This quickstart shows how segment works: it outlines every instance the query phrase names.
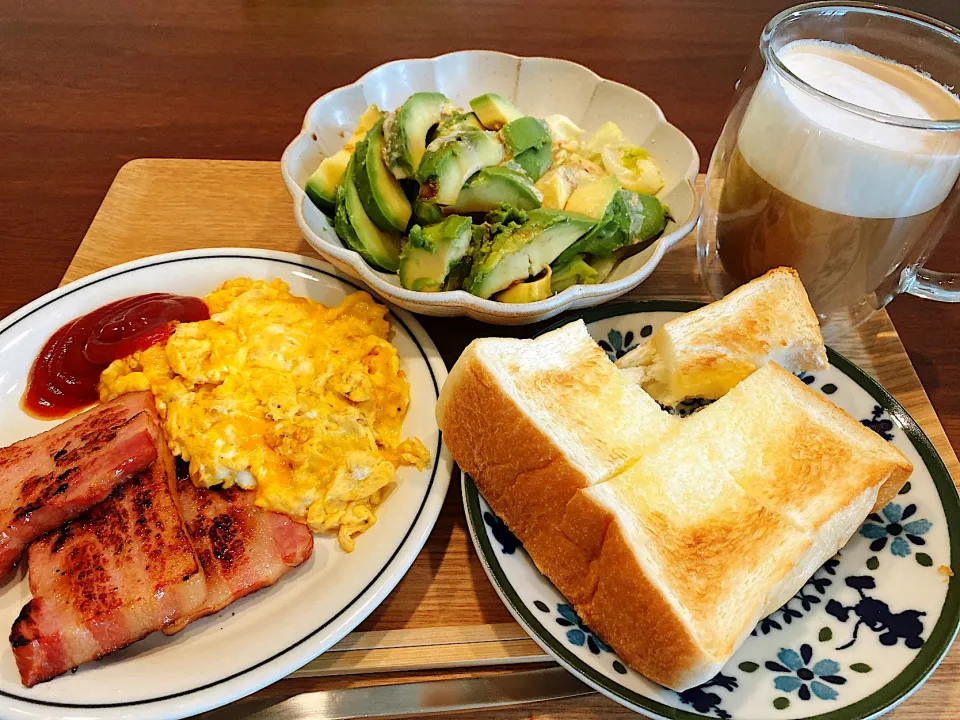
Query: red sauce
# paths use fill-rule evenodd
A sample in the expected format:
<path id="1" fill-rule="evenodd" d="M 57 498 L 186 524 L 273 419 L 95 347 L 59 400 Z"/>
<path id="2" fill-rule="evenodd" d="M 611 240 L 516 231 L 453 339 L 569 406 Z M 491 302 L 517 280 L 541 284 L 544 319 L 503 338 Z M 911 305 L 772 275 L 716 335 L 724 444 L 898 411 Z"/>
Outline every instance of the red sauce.
<path id="1" fill-rule="evenodd" d="M 97 401 L 98 397 L 96 388 L 102 371 L 113 361 L 167 340 L 172 335 L 174 322 L 190 322 L 210 319 L 209 311 L 203 301 L 197 298 L 160 293 L 153 293 L 123 299 L 109 304 L 64 325 L 50 337 L 33 363 L 23 401 L 24 410 L 40 418 L 56 418 L 65 416 Z"/>

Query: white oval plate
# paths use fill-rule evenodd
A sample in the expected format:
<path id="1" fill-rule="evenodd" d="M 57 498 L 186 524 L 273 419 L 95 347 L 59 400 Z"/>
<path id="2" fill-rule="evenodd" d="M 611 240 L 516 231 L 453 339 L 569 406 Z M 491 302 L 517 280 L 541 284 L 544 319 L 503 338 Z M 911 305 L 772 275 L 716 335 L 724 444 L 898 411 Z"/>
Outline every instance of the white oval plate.
<path id="1" fill-rule="evenodd" d="M 76 671 L 29 689 L 22 687 L 10 649 L 0 650 L 0 715 L 6 718 L 126 718 L 139 720 L 185 717 L 219 706 L 256 691 L 297 669 L 337 642 L 375 609 L 407 571 L 434 525 L 451 477 L 452 459 L 442 445 L 434 414 L 437 395 L 447 373 L 439 353 L 422 327 L 407 312 L 390 308 L 391 342 L 396 346 L 411 389 L 411 402 L 403 433 L 419 437 L 431 452 L 432 464 L 426 471 L 401 468 L 396 488 L 378 512 L 378 522 L 357 540 L 355 553 L 347 554 L 338 549 L 335 537 L 316 535 L 313 557 L 274 586 L 248 596 L 170 638 L 159 633 Z M 35 420 L 24 413 L 19 405 L 30 364 L 47 338 L 66 321 L 116 299 L 148 292 L 170 292 L 203 297 L 229 278 L 284 279 L 293 293 L 331 306 L 361 287 L 325 263 L 286 253 L 241 249 L 220 249 L 183 252 L 157 256 L 107 269 L 46 295 L 0 322 L 0 445 L 5 445 L 56 424 Z M 10 627 L 30 595 L 23 569 L 0 588 L 0 627 Z"/>
<path id="2" fill-rule="evenodd" d="M 514 325 L 542 321 L 565 310 L 596 305 L 627 292 L 647 278 L 666 252 L 692 230 L 699 216 L 699 203 L 694 185 L 699 169 L 699 156 L 692 142 L 676 127 L 667 122 L 661 109 L 651 98 L 633 88 L 602 78 L 584 66 L 565 60 L 537 57 L 525 58 L 493 51 L 469 50 L 427 59 L 409 59 L 390 62 L 371 70 L 353 84 L 333 90 L 315 101 L 307 111 L 300 134 L 286 148 L 281 160 L 283 178 L 294 201 L 295 218 L 306 240 L 326 259 L 349 274 L 359 278 L 390 301 L 413 312 L 441 316 L 465 315 L 485 322 Z M 356 252 L 344 247 L 327 217 L 304 195 L 304 183 L 324 158 L 340 149 L 355 127 L 363 111 L 373 102 L 384 110 L 394 110 L 413 93 L 423 91 L 441 91 L 457 105 L 466 108 L 470 99 L 484 92 L 497 92 L 512 101 L 523 111 L 541 117 L 562 112 L 590 133 L 606 121 L 616 122 L 630 141 L 647 148 L 660 165 L 666 186 L 657 194 L 677 219 L 668 223 L 663 235 L 649 247 L 619 264 L 606 282 L 594 285 L 575 285 L 548 299 L 526 304 L 508 304 L 476 297 L 462 290 L 430 293 L 402 289 L 396 275 L 372 269 Z"/>
<path id="3" fill-rule="evenodd" d="M 867 521 L 839 555 L 827 562 L 784 607 L 763 620 L 727 665 L 710 682 L 680 694 L 656 685 L 628 668 L 580 620 L 570 605 L 540 572 L 465 476 L 463 496 L 471 537 L 490 580 L 509 610 L 535 641 L 576 676 L 619 703 L 650 717 L 689 720 L 706 717 L 730 720 L 864 720 L 884 714 L 914 692 L 939 663 L 955 637 L 960 619 L 960 584 L 942 572 L 960 552 L 960 503 L 953 483 L 940 457 L 914 420 L 883 388 L 843 357 L 830 350 L 830 368 L 800 378 L 904 451 L 916 468 L 897 499 Z M 612 359 L 620 357 L 668 320 L 701 304 L 683 301 L 646 301 L 611 305 L 581 314 L 591 333 Z"/>

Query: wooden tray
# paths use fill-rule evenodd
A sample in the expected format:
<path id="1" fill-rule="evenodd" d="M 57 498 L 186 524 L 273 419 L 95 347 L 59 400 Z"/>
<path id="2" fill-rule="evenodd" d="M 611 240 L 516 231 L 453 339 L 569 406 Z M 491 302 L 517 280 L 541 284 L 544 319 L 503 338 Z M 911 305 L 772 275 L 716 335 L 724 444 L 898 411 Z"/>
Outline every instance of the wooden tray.
<path id="1" fill-rule="evenodd" d="M 488 581 L 470 543 L 461 506 L 459 482 L 454 481 L 430 540 L 403 580 L 372 615 L 330 651 L 260 694 L 285 694 L 305 690 L 510 671 L 504 665 L 551 661 L 513 620 Z M 266 248 L 315 256 L 294 223 L 292 202 L 280 178 L 279 162 L 140 159 L 122 167 L 61 282 L 65 283 L 128 260 L 179 250 L 222 246 Z M 827 342 L 875 377 L 906 407 L 932 440 L 954 478 L 960 477 L 960 466 L 886 312 L 879 312 L 858 331 L 826 336 Z M 706 298 L 697 273 L 693 237 L 688 237 L 666 256 L 651 278 L 624 298 Z M 960 650 L 953 648 L 934 677 L 890 716 L 901 720 L 948 716 L 960 697 Z M 538 704 L 527 709 L 476 713 L 470 716 L 489 718 L 529 717 L 529 709 L 544 718 L 624 718 L 636 716 L 602 697 Z M 450 366 L 470 339 L 482 335 L 530 333 L 530 329 L 503 328 L 461 319 L 420 318 Z"/>

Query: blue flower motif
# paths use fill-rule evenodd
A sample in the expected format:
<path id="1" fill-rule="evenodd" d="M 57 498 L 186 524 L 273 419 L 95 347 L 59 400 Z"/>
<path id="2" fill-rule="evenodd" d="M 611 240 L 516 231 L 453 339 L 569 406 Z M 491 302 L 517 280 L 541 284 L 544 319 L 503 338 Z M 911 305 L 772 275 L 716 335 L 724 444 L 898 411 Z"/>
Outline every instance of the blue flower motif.
<path id="1" fill-rule="evenodd" d="M 774 685 L 777 690 L 786 693 L 797 692 L 800 699 L 806 701 L 815 696 L 822 700 L 837 700 L 838 692 L 829 685 L 842 685 L 846 683 L 846 679 L 840 675 L 840 665 L 831 659 L 822 659 L 809 667 L 814 655 L 810 644 L 802 644 L 799 652 L 783 647 L 777 655 L 779 662 L 767 661 L 764 667 L 774 672 L 789 674 L 779 675 L 774 679 Z"/>
<path id="2" fill-rule="evenodd" d="M 593 655 L 598 655 L 602 652 L 612 652 L 612 649 L 596 636 L 592 632 L 582 621 L 571 604 L 559 603 L 556 607 L 560 617 L 555 620 L 562 627 L 569 627 L 566 636 L 568 642 L 575 646 L 580 647 L 586 645 Z"/>
<path id="3" fill-rule="evenodd" d="M 894 438 L 893 432 L 894 426 L 892 420 L 883 417 L 885 411 L 881 406 L 877 405 L 872 409 L 871 418 L 860 420 L 862 424 L 875 432 L 888 441 L 892 441 Z"/>
<path id="4" fill-rule="evenodd" d="M 862 536 L 871 540 L 870 549 L 874 552 L 879 552 L 887 546 L 889 540 L 890 553 L 898 557 L 906 557 L 911 555 L 911 545 L 924 546 L 926 541 L 923 537 L 932 527 L 932 523 L 925 519 L 917 519 L 907 522 L 917 512 L 917 506 L 911 503 L 905 507 L 891 501 L 879 513 L 871 513 L 859 531 Z"/>
<path id="5" fill-rule="evenodd" d="M 611 361 L 615 361 L 635 348 L 634 337 L 634 333 L 629 331 L 624 335 L 619 330 L 611 329 L 608 333 L 607 340 L 602 340 L 598 343 L 602 349 L 606 352 Z"/>
<path id="6" fill-rule="evenodd" d="M 491 512 L 484 512 L 483 515 L 484 522 L 490 527 L 495 540 L 501 545 L 503 554 L 512 555 L 518 548 L 522 547 L 520 542 L 501 519 Z"/>

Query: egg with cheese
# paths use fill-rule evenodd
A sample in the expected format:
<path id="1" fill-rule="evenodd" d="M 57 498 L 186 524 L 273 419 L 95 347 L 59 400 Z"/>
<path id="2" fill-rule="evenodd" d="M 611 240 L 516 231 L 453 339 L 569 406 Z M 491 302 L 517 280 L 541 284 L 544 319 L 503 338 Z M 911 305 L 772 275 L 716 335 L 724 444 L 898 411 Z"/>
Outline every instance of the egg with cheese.
<path id="1" fill-rule="evenodd" d="M 417 438 L 402 439 L 402 427 L 411 398 L 396 349 L 388 342 L 387 309 L 363 292 L 353 293 L 334 308 L 291 294 L 285 282 L 239 279 L 228 281 L 204 299 L 211 313 L 210 320 L 179 324 L 167 341 L 114 362 L 103 372 L 98 390 L 103 401 L 134 390 L 152 390 L 172 452 L 189 462 L 192 479 L 200 486 L 238 486 L 256 492 L 257 505 L 307 523 L 315 531 L 336 531 L 342 549 L 353 550 L 353 538 L 376 523 L 376 512 L 401 466 L 427 467 L 430 454 Z"/>

